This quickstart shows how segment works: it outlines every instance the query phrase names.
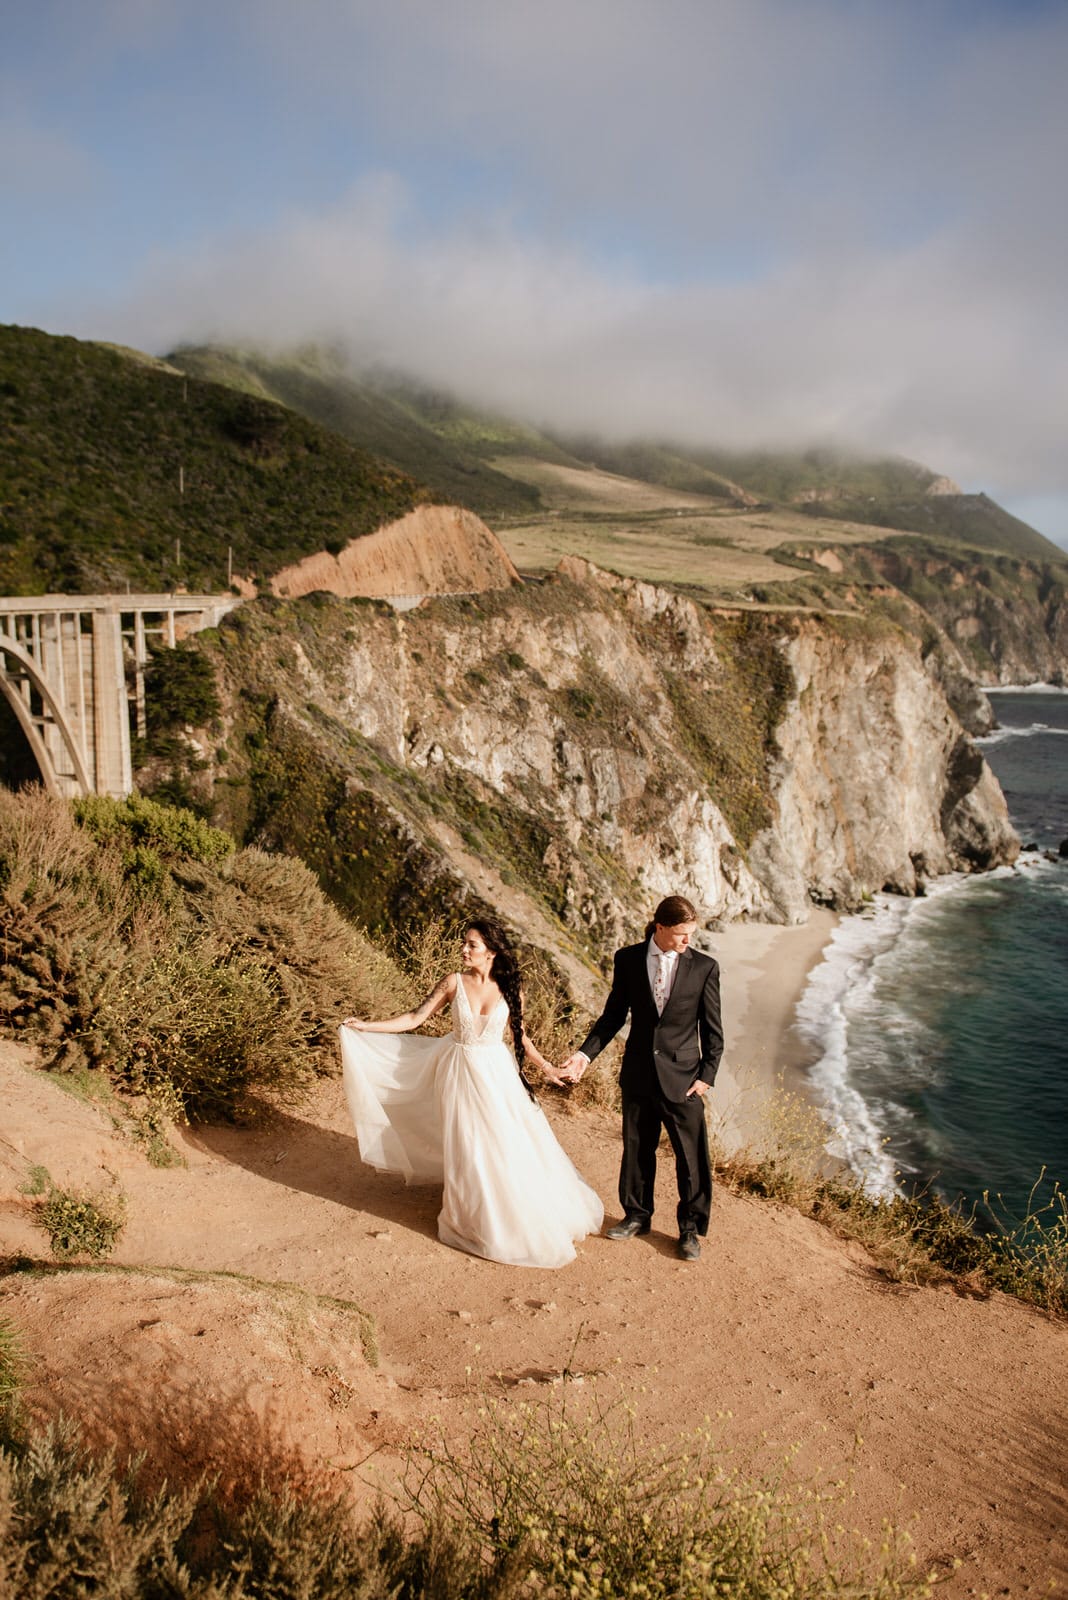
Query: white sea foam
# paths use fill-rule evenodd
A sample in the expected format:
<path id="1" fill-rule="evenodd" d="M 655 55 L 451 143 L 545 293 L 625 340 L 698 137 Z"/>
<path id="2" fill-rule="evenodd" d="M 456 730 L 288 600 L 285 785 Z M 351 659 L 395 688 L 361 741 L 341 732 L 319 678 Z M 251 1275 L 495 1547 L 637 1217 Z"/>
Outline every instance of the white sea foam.
<path id="1" fill-rule="evenodd" d="M 1033 694 L 1068 695 L 1068 687 L 1043 682 L 1030 684 L 1002 685 L 986 687 L 983 692 L 988 696 Z"/>
<path id="2" fill-rule="evenodd" d="M 930 882 L 925 897 L 910 899 L 878 893 L 868 911 L 841 920 L 819 965 L 814 968 L 795 1011 L 795 1029 L 818 1057 L 806 1072 L 831 1131 L 827 1152 L 845 1161 L 871 1194 L 887 1197 L 899 1192 L 900 1161 L 888 1154 L 887 1142 L 890 1107 L 876 1096 L 862 1094 L 855 1084 L 856 1066 L 849 1057 L 850 1034 L 862 1031 L 884 1036 L 905 1056 L 924 1057 L 926 1031 L 919 1019 L 888 1010 L 879 992 L 883 978 L 890 977 L 900 961 L 910 959 L 911 934 L 920 934 L 941 896 L 975 886 L 977 879 L 955 873 Z M 1012 875 L 1011 867 L 984 876 Z M 893 1108 L 899 1120 L 904 1108 Z"/>
<path id="3" fill-rule="evenodd" d="M 981 746 L 995 745 L 1010 739 L 1034 736 L 1036 734 L 1059 736 L 1068 736 L 1068 728 L 1057 728 L 1044 723 L 1037 722 L 1024 726 L 1003 726 L 988 734 L 976 737 L 974 742 Z"/>
<path id="4" fill-rule="evenodd" d="M 848 1081 L 848 1012 L 866 988 L 870 995 L 875 959 L 898 938 L 908 902 L 878 895 L 871 912 L 845 919 L 837 926 L 821 963 L 814 968 L 796 1009 L 796 1029 L 809 1046 L 821 1053 L 809 1070 L 809 1077 L 832 1133 L 827 1148 L 831 1154 L 843 1159 L 873 1193 L 887 1195 L 896 1192 L 895 1169 L 884 1148 L 884 1137 L 871 1108 Z"/>
<path id="5" fill-rule="evenodd" d="M 866 912 L 841 920 L 797 1007 L 794 1026 L 814 1059 L 807 1076 L 831 1130 L 827 1149 L 848 1163 L 871 1193 L 889 1196 L 899 1191 L 899 1178 L 919 1177 L 926 1182 L 953 1159 L 953 1131 L 929 1120 L 923 1108 L 957 1063 L 946 1059 L 943 1027 L 945 987 L 958 984 L 957 970 L 944 964 L 946 940 L 960 939 L 971 915 L 1001 917 L 1007 879 L 1024 880 L 1043 897 L 1052 917 L 1061 919 L 1068 892 L 1068 863 L 1041 849 L 1022 852 L 1015 864 L 976 875 L 955 874 L 930 882 L 925 896 L 913 900 L 879 894 Z M 1005 727 L 977 743 L 991 745 L 1008 740 L 1068 732 L 1036 720 L 1024 728 Z M 1068 691 L 1054 686 L 1025 685 L 998 691 L 1005 694 L 1039 692 L 1066 699 Z M 959 972 L 960 1002 L 967 1005 L 967 985 L 975 979 L 966 962 Z M 1042 915 L 1041 900 L 1027 900 L 1028 916 Z M 946 903 L 946 896 L 960 897 L 959 909 Z M 1049 704 L 1049 714 L 1062 721 L 1058 707 Z M 1015 822 L 1028 837 L 1027 823 Z M 896 1154 L 888 1154 L 890 1137 Z"/>
<path id="6" fill-rule="evenodd" d="M 1064 862 L 1054 854 L 1039 850 L 1028 850 L 1021 852 L 1013 866 L 1007 870 L 1038 875 L 1058 874 L 1063 870 Z"/>

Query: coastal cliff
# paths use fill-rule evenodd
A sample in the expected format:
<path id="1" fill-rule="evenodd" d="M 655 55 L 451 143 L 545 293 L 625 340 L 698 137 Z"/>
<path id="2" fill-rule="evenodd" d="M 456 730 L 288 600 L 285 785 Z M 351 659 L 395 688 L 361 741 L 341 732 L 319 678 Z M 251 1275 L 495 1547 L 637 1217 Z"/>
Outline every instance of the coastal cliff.
<path id="1" fill-rule="evenodd" d="M 987 731 L 981 724 L 989 709 L 976 702 L 973 685 L 992 686 L 1033 682 L 1064 683 L 1068 669 L 1068 573 L 1063 561 L 1046 562 L 961 547 L 956 549 L 907 535 L 872 544 L 794 547 L 792 554 L 835 576 L 847 603 L 896 609 L 903 624 L 920 634 L 934 635 L 965 704 L 970 696 L 977 723 L 970 731 Z"/>
<path id="2" fill-rule="evenodd" d="M 796 625 L 781 646 L 794 678 L 795 692 L 777 729 L 778 754 L 771 769 L 777 817 L 754 842 L 749 863 L 791 921 L 803 920 L 808 900 L 849 908 L 877 887 L 909 895 L 921 892 L 925 878 L 953 870 L 982 870 L 1014 859 L 1019 850 L 999 785 L 952 708 L 943 682 L 944 668 L 938 657 L 923 658 L 914 641 L 892 629 L 858 627 L 846 633 L 807 620 Z"/>
<path id="3" fill-rule="evenodd" d="M 989 867 L 1013 859 L 1018 847 L 999 790 L 916 639 L 890 623 L 861 618 L 711 609 L 663 587 L 609 575 L 573 558 L 544 581 L 470 596 L 433 598 L 400 615 L 384 604 L 315 595 L 303 600 L 260 600 L 237 610 L 199 644 L 211 662 L 220 694 L 222 736 L 204 729 L 190 733 L 199 768 L 187 780 L 199 802 L 242 837 L 301 853 L 340 901 L 374 928 L 435 907 L 492 903 L 577 974 L 627 936 L 658 896 L 677 889 L 692 896 L 706 919 L 802 922 L 812 902 L 849 908 L 883 886 L 914 894 L 928 874 Z"/>

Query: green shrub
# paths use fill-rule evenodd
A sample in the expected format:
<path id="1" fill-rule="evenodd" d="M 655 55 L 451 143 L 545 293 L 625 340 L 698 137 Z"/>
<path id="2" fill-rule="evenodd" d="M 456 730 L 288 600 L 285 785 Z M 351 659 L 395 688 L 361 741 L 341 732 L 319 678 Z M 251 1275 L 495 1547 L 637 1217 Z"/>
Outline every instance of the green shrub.
<path id="1" fill-rule="evenodd" d="M 278 1475 L 278 1459 L 232 1428 L 219 1476 L 151 1490 L 151 1464 L 141 1460 L 122 1470 L 110 1456 L 93 1456 L 69 1421 L 24 1437 L 0 1420 L 0 1572 L 5 1594 L 62 1600 L 89 1595 L 206 1600 L 567 1600 L 573 1597 L 648 1595 L 649 1600 L 784 1600 L 823 1600 L 831 1594 L 858 1600 L 917 1600 L 932 1593 L 927 1581 L 909 1569 L 891 1529 L 880 1555 L 866 1560 L 823 1523 L 834 1496 L 785 1492 L 779 1483 L 750 1484 L 729 1470 L 703 1439 L 675 1455 L 650 1456 L 636 1449 L 632 1431 L 615 1429 L 595 1414 L 589 1422 L 520 1408 L 514 1415 L 493 1411 L 462 1457 L 435 1450 L 414 1461 L 413 1515 L 405 1519 L 380 1507 L 358 1522 L 349 1503 L 310 1479 Z"/>
<path id="2" fill-rule="evenodd" d="M 298 861 L 252 849 L 234 852 L 232 839 L 188 814 L 143 799 L 79 801 L 77 823 L 71 806 L 36 792 L 0 793 L 0 1013 L 9 1029 L 37 1042 L 53 1067 L 104 1073 L 113 1085 L 200 1116 L 238 1117 L 264 1098 L 293 1103 L 316 1070 L 335 1069 L 337 1021 L 351 1012 L 386 1010 L 405 982 L 395 967 L 325 899 L 311 872 Z"/>
<path id="3" fill-rule="evenodd" d="M 174 648 L 154 650 L 145 672 L 146 711 L 149 749 L 152 749 L 154 737 L 185 725 L 203 726 L 213 721 L 219 714 L 220 704 L 211 661 L 189 644 L 182 644 Z"/>
<path id="4" fill-rule="evenodd" d="M 83 1256 L 98 1260 L 109 1255 L 125 1225 L 125 1203 L 120 1194 L 79 1194 L 53 1187 L 37 1211 L 36 1221 L 48 1235 L 53 1256 L 64 1261 Z"/>
<path id="5" fill-rule="evenodd" d="M 163 951 L 143 970 L 135 994 L 122 993 L 120 1010 L 126 1032 L 121 1081 L 136 1092 L 169 1086 L 187 1115 L 199 1119 L 229 1118 L 248 1105 L 256 1088 L 268 1084 L 274 1101 L 294 1104 L 314 1072 L 309 1045 L 300 1017 L 288 1003 L 277 976 L 266 963 L 247 958 L 232 960 L 192 943 Z"/>
<path id="6" fill-rule="evenodd" d="M 231 835 L 210 825 L 190 811 L 133 794 L 122 800 L 94 795 L 72 801 L 75 819 L 101 843 L 122 846 L 125 859 L 135 851 L 155 852 L 157 859 L 190 859 L 204 863 L 219 862 L 234 852 L 236 845 Z"/>

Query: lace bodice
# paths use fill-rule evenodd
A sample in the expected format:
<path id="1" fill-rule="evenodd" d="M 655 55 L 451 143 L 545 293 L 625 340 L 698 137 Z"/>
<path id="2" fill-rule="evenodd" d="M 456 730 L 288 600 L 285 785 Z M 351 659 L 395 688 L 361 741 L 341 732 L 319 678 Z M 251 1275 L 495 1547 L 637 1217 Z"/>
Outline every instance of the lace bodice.
<path id="1" fill-rule="evenodd" d="M 452 1006 L 452 1035 L 462 1044 L 468 1047 L 491 1044 L 498 1045 L 502 1044 L 509 1016 L 507 1003 L 502 995 L 490 1012 L 484 1017 L 477 1017 L 473 1014 L 462 976 L 457 974 L 457 990 Z"/>

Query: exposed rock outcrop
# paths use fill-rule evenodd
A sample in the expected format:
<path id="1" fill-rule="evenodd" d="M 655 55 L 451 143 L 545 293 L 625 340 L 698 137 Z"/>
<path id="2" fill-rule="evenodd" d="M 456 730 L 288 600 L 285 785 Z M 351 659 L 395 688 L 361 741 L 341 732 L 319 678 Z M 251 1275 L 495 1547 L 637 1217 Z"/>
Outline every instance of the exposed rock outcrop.
<path id="1" fill-rule="evenodd" d="M 466 593 L 506 587 L 519 581 L 518 573 L 496 535 L 474 513 L 455 506 L 423 506 L 367 535 L 350 541 L 336 556 L 324 550 L 278 572 L 271 580 L 271 592 L 278 596 L 295 597 L 319 590 L 347 597 L 411 597 L 432 594 Z"/>
<path id="2" fill-rule="evenodd" d="M 1045 564 L 963 549 L 956 555 L 926 547 L 921 540 L 896 539 L 893 544 L 838 549 L 847 570 L 876 575 L 921 609 L 929 626 L 933 622 L 943 633 L 950 658 L 959 661 L 966 675 L 987 686 L 1038 681 L 1062 683 L 1068 670 L 1068 565 Z"/>
<path id="3" fill-rule="evenodd" d="M 753 844 L 749 864 L 790 920 L 802 920 L 809 898 L 834 905 L 852 905 L 877 887 L 912 895 L 928 876 L 956 869 L 983 869 L 1015 858 L 1019 848 L 999 786 L 910 640 L 887 631 L 857 632 L 844 650 L 841 639 L 823 625 L 806 621 L 782 644 L 795 678 L 796 693 L 776 731 L 780 753 L 773 772 L 777 819 Z"/>
<path id="4" fill-rule="evenodd" d="M 965 731 L 974 737 L 982 737 L 991 731 L 997 724 L 990 700 L 966 668 L 959 652 L 943 638 L 941 648 L 928 650 L 925 659 L 925 666 L 928 673 L 939 686 Z"/>
<path id="5" fill-rule="evenodd" d="M 464 599 L 433 599 L 402 615 L 374 604 L 260 602 L 224 622 L 217 643 L 228 759 L 211 794 L 212 755 L 200 779 L 221 820 L 270 843 L 296 847 L 367 922 L 380 925 L 468 895 L 505 906 L 512 922 L 538 931 L 538 940 L 601 957 L 667 891 L 689 893 L 707 917 L 800 921 L 812 900 L 847 907 L 885 885 L 913 894 L 929 874 L 1011 861 L 1018 848 L 999 789 L 957 718 L 917 639 L 886 623 L 706 609 L 670 590 L 608 575 L 573 559 L 546 581 Z"/>

